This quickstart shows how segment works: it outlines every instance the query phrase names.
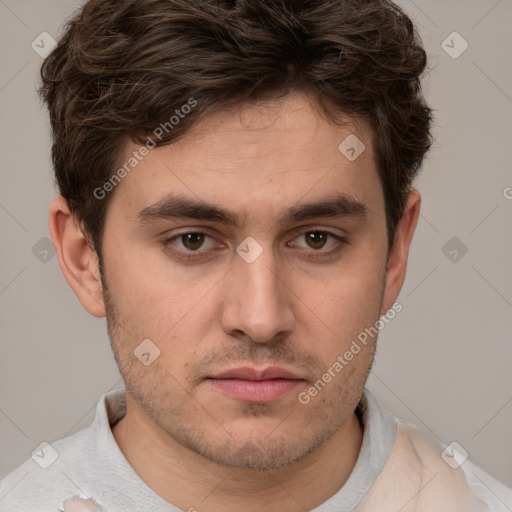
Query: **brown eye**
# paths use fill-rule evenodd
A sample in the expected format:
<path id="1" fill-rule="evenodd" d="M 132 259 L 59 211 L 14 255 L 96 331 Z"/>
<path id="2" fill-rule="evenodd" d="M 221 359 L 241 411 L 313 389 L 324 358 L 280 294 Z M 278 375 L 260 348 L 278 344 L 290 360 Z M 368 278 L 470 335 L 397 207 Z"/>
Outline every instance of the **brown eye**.
<path id="1" fill-rule="evenodd" d="M 331 260 L 339 256 L 343 249 L 348 243 L 345 236 L 341 236 L 333 232 L 314 228 L 301 233 L 294 239 L 286 244 L 289 247 L 294 247 L 299 249 L 298 255 L 304 256 L 309 259 L 326 262 Z"/>
<path id="2" fill-rule="evenodd" d="M 311 231 L 305 233 L 306 240 L 309 246 L 314 249 L 322 249 L 325 245 L 330 235 L 326 232 L 316 231 Z"/>
<path id="3" fill-rule="evenodd" d="M 340 245 L 340 242 L 343 242 L 343 238 L 329 231 L 317 230 L 310 230 L 302 233 L 293 241 L 293 246 L 300 247 L 304 249 L 309 249 L 313 252 L 326 253 L 331 251 L 328 250 Z M 297 241 L 305 239 L 305 246 L 304 242 L 298 243 Z M 327 249 L 322 251 L 321 249 Z"/>
<path id="4" fill-rule="evenodd" d="M 166 247 L 172 247 L 181 254 L 192 253 L 198 253 L 198 256 L 213 248 L 215 244 L 213 238 L 208 233 L 202 232 L 183 232 L 163 241 L 163 245 Z"/>
<path id="5" fill-rule="evenodd" d="M 205 233 L 188 233 L 181 235 L 181 240 L 184 247 L 190 250 L 195 250 L 199 249 L 203 245 L 205 238 Z"/>

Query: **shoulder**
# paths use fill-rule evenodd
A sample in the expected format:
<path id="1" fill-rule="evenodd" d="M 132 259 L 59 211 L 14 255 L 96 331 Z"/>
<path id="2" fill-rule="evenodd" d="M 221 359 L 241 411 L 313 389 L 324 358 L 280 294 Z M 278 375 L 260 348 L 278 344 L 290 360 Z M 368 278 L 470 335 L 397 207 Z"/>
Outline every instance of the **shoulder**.
<path id="1" fill-rule="evenodd" d="M 387 510 L 386 503 L 405 512 L 409 511 L 422 512 L 437 510 L 449 510 L 453 512 L 500 512 L 511 510 L 498 500 L 490 498 L 490 493 L 483 492 L 485 487 L 476 485 L 476 474 L 468 478 L 468 474 L 476 470 L 487 476 L 487 482 L 498 482 L 463 457 L 457 461 L 453 460 L 454 453 L 443 454 L 446 450 L 434 437 L 412 425 L 398 420 L 396 440 L 387 463 L 368 497 L 366 504 L 374 503 L 382 511 Z M 503 497 L 511 503 L 510 489 L 501 484 Z"/>
<path id="2" fill-rule="evenodd" d="M 493 512 L 510 512 L 512 509 L 512 489 L 492 476 L 484 470 L 468 459 L 464 463 L 461 467 L 463 469 L 469 484 L 476 494 L 482 498 L 485 502 L 489 504 L 490 508 Z"/>
<path id="3" fill-rule="evenodd" d="M 0 511 L 17 512 L 31 512 L 35 511 L 54 512 L 62 511 L 67 500 L 74 497 L 96 499 L 103 493 L 108 496 L 112 494 L 110 480 L 113 474 L 117 474 L 118 487 L 122 488 L 129 476 L 136 480 L 136 476 L 130 470 L 127 462 L 118 448 L 112 435 L 111 426 L 124 415 L 126 406 L 124 389 L 118 389 L 103 395 L 97 403 L 94 421 L 90 426 L 71 435 L 51 443 L 41 443 L 26 461 L 0 481 Z M 118 491 L 123 493 L 124 488 Z"/>
<path id="4" fill-rule="evenodd" d="M 90 431 L 90 427 L 53 443 L 43 443 L 33 452 L 29 458 L 0 481 L 0 510 L 12 512 L 24 512 L 30 510 L 42 510 L 50 512 L 57 512 L 63 509 L 63 503 L 66 498 L 81 493 L 73 481 L 79 481 L 81 476 L 87 471 L 86 464 L 86 444 Z"/>

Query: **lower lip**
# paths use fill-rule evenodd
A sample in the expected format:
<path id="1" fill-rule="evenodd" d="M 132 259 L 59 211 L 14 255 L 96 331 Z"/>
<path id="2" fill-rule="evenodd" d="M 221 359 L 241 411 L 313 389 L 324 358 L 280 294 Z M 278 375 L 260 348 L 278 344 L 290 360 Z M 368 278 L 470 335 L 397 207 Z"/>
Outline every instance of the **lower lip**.
<path id="1" fill-rule="evenodd" d="M 208 379 L 209 383 L 216 389 L 230 396 L 247 402 L 262 403 L 273 401 L 295 390 L 303 381 L 299 380 L 285 379 L 273 379 L 257 381 L 238 379 Z"/>

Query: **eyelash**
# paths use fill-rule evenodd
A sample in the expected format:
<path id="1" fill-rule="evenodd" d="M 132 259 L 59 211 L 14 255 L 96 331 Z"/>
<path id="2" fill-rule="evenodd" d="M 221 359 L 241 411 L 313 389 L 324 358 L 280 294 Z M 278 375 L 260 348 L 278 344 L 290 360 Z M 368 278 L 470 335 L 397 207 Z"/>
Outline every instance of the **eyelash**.
<path id="1" fill-rule="evenodd" d="M 323 259 L 336 254 L 341 250 L 342 246 L 347 244 L 346 238 L 324 229 L 308 228 L 308 229 L 298 234 L 294 239 L 307 233 L 323 233 L 333 238 L 338 242 L 337 246 L 328 251 L 324 251 L 321 249 L 315 250 L 313 249 L 309 250 L 305 249 L 307 257 L 312 257 L 315 259 Z M 171 250 L 177 257 L 186 261 L 193 261 L 204 257 L 203 255 L 208 251 L 200 251 L 199 249 L 195 251 L 186 251 L 171 249 Z M 189 231 L 180 233 L 162 241 L 163 248 L 167 249 L 172 242 L 187 234 L 205 235 L 213 239 L 213 237 L 209 232 L 198 230 L 196 231 Z"/>

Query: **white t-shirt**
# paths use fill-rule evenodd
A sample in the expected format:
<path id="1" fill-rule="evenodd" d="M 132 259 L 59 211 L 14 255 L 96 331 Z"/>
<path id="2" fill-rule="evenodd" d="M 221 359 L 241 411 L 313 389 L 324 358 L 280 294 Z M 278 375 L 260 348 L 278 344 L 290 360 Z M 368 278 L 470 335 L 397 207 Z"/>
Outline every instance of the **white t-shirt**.
<path id="1" fill-rule="evenodd" d="M 512 512 L 512 490 L 450 448 L 446 450 L 437 441 L 415 427 L 398 419 L 383 409 L 371 393 L 365 390 L 357 410 L 364 427 L 363 441 L 357 461 L 349 478 L 339 491 L 312 512 L 490 512 Z M 165 501 L 143 482 L 125 458 L 113 437 L 111 427 L 126 414 L 125 390 L 117 390 L 102 396 L 97 406 L 95 420 L 91 426 L 72 435 L 49 444 L 45 444 L 26 461 L 0 482 L 0 512 L 180 512 L 177 508 Z M 274 510 L 279 511 L 279 503 Z"/>

